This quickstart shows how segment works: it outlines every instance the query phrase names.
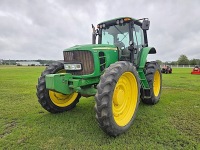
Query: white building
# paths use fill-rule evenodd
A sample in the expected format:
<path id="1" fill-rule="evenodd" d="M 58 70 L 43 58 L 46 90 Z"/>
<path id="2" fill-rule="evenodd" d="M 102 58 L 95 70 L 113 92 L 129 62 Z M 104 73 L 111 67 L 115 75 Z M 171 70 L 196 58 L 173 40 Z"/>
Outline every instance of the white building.
<path id="1" fill-rule="evenodd" d="M 40 62 L 32 61 L 20 61 L 15 63 L 17 64 L 15 65 L 20 66 L 40 66 L 41 65 Z"/>

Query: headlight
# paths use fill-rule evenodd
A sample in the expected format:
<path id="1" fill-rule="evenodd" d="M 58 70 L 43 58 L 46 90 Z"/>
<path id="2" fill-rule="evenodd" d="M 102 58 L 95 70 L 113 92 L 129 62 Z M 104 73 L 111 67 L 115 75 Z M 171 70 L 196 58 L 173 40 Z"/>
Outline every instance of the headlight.
<path id="1" fill-rule="evenodd" d="M 65 71 L 66 70 L 82 70 L 82 68 L 81 64 L 64 64 Z"/>

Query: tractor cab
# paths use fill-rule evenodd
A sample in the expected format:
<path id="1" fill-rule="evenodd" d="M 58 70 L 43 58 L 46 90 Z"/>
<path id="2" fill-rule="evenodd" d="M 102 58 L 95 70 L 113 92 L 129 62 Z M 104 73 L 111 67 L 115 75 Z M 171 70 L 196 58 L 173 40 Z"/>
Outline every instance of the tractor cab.
<path id="1" fill-rule="evenodd" d="M 144 47 L 148 46 L 148 43 L 146 31 L 147 29 L 148 31 L 150 22 L 147 18 L 137 20 L 127 17 L 122 17 L 124 18 L 119 18 L 103 22 L 98 24 L 97 26 L 97 30 L 96 31 L 93 26 L 93 43 L 94 45 L 96 42 L 96 36 L 98 36 L 98 44 L 104 44 L 113 45 L 117 47 L 119 52 L 119 60 L 129 60 L 132 62 L 136 63 L 137 61 L 137 55 L 140 50 Z"/>

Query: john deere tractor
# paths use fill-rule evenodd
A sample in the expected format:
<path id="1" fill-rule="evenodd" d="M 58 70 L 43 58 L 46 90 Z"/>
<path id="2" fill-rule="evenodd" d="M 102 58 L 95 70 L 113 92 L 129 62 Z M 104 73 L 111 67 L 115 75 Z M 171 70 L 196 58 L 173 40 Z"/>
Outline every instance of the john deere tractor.
<path id="1" fill-rule="evenodd" d="M 81 97 L 95 96 L 96 105 L 95 106 L 96 118 L 100 128 L 109 135 L 115 137 L 129 129 L 135 118 L 138 106 L 140 100 L 146 104 L 152 105 L 157 103 L 160 98 L 162 83 L 162 77 L 160 67 L 155 61 L 147 62 L 147 54 L 156 54 L 156 48 L 148 46 L 147 33 L 150 23 L 149 19 L 145 18 L 141 19 L 135 19 L 128 17 L 122 17 L 102 22 L 97 25 L 97 29 L 92 25 L 93 30 L 92 37 L 92 44 L 86 45 L 79 45 L 63 50 L 64 61 L 55 63 L 47 67 L 41 75 L 38 81 L 37 90 L 37 95 L 39 102 L 43 108 L 52 113 L 58 113 L 71 110 L 75 107 Z"/>

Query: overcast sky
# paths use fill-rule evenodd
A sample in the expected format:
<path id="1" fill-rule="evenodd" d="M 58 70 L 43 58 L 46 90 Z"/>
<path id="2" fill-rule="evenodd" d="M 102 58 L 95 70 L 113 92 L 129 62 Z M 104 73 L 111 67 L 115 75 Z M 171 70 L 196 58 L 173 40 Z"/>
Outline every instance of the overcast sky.
<path id="1" fill-rule="evenodd" d="M 158 60 L 167 61 L 178 60 L 178 57 L 182 54 L 186 55 L 189 59 L 200 59 L 200 0 L 128 0 L 72 0 L 0 0 L 0 59 L 14 59 L 23 60 L 27 59 L 31 60 L 38 59 L 50 59 L 59 60 L 63 59 L 63 49 L 79 44 L 86 44 L 91 43 L 91 24 L 97 24 L 103 21 L 118 17 L 127 16 L 135 18 L 141 18 L 145 17 L 149 18 L 151 22 L 148 34 L 149 46 L 154 46 L 157 50 L 157 55 L 152 55 L 147 59 L 154 60 Z"/>

